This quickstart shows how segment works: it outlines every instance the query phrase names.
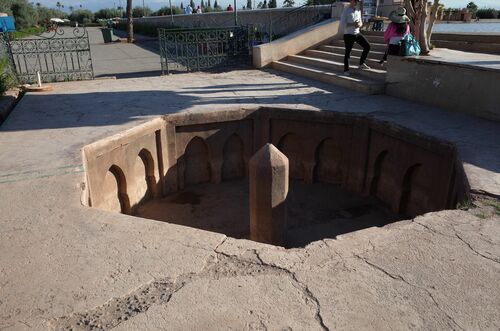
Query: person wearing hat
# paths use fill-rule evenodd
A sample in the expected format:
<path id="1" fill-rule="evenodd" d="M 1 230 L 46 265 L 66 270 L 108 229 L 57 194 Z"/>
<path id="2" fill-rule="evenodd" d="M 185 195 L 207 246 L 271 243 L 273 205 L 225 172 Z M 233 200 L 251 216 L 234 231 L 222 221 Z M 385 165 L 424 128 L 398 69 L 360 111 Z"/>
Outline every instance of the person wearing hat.
<path id="1" fill-rule="evenodd" d="M 361 12 L 358 6 L 359 0 L 350 0 L 350 5 L 343 10 L 341 17 L 341 28 L 344 32 L 345 51 L 344 64 L 344 75 L 349 76 L 349 62 L 350 54 L 355 41 L 357 43 L 363 48 L 362 56 L 361 54 L 359 69 L 371 69 L 365 62 L 371 47 L 369 43 L 364 36 L 360 32 L 360 28 L 363 26 Z"/>
<path id="2" fill-rule="evenodd" d="M 380 63 L 383 64 L 387 59 L 387 55 L 398 55 L 400 47 L 400 41 L 405 35 L 410 33 L 410 28 L 409 24 L 410 20 L 406 13 L 406 9 L 403 7 L 399 7 L 388 15 L 391 22 L 388 26 L 384 34 L 384 40 L 387 45 L 387 49 Z"/>

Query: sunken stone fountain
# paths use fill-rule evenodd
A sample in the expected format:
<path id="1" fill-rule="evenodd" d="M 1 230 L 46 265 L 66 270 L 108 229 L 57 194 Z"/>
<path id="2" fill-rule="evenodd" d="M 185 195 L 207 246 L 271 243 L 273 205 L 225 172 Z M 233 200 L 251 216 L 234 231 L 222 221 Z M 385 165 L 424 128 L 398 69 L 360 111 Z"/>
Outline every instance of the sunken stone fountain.
<path id="1" fill-rule="evenodd" d="M 262 107 L 253 109 L 167 115 L 84 147 L 83 156 L 87 183 L 83 201 L 91 207 L 218 232 L 237 238 L 244 238 L 287 247 L 301 247 L 313 241 L 373 226 L 382 226 L 392 222 L 429 212 L 452 208 L 465 199 L 468 193 L 465 176 L 453 145 L 394 125 L 367 117 L 350 114 Z"/>

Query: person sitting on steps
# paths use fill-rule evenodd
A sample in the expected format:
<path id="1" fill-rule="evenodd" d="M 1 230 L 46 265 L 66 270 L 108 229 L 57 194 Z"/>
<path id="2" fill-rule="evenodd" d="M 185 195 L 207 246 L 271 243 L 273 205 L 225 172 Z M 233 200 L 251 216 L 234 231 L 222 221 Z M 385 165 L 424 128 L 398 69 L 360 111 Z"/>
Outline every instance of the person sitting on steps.
<path id="1" fill-rule="evenodd" d="M 403 7 L 399 7 L 388 15 L 391 22 L 388 26 L 384 34 L 384 41 L 387 45 L 387 49 L 382 59 L 379 63 L 382 64 L 387 61 L 387 55 L 399 55 L 400 48 L 400 44 L 401 40 L 405 35 L 410 33 L 410 28 L 408 23 L 410 20 L 406 13 L 406 9 Z"/>
<path id="2" fill-rule="evenodd" d="M 344 64 L 344 76 L 350 76 L 349 69 L 349 62 L 350 54 L 355 41 L 363 48 L 362 56 L 361 54 L 359 69 L 371 69 L 365 62 L 371 47 L 370 44 L 364 36 L 360 32 L 360 28 L 363 26 L 360 8 L 358 8 L 359 0 L 350 0 L 350 5 L 343 10 L 341 17 L 341 27 L 344 32 L 345 51 Z"/>

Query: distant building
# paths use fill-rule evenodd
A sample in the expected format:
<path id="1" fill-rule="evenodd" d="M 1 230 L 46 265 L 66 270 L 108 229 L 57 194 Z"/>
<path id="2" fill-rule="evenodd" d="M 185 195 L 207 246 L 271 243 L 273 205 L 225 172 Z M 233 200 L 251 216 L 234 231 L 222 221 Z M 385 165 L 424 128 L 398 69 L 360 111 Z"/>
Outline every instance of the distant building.
<path id="1" fill-rule="evenodd" d="M 468 9 L 443 9 L 441 16 L 437 18 L 444 21 L 457 21 L 470 22 L 472 18 L 472 14 L 470 13 Z"/>

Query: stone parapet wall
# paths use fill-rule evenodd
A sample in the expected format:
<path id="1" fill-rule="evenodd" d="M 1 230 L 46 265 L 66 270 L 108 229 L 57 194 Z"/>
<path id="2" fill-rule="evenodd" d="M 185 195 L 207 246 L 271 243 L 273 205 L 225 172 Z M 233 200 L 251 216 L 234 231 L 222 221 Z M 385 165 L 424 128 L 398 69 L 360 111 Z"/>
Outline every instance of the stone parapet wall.
<path id="1" fill-rule="evenodd" d="M 436 33 L 438 32 L 432 34 L 431 43 L 438 48 L 447 48 L 461 51 L 483 53 L 500 55 L 500 33 Z M 363 34 L 370 35 L 383 36 L 383 32 L 368 31 L 364 31 Z"/>
<path id="2" fill-rule="evenodd" d="M 269 9 L 237 10 L 238 25 L 254 25 L 260 32 L 267 33 L 271 32 L 274 35 L 283 35 L 291 32 L 310 24 L 312 20 L 317 18 L 326 19 L 333 17 L 338 14 L 331 5 L 321 5 L 317 6 L 311 6 L 299 9 L 295 8 L 277 8 Z M 146 17 L 142 18 L 134 18 L 134 24 L 137 25 L 158 28 L 165 28 L 174 27 L 183 28 L 206 27 L 229 27 L 235 25 L 234 12 L 224 12 L 213 12 L 200 14 L 182 15 L 173 15 L 173 22 L 171 16 Z M 126 19 L 120 22 L 125 23 Z"/>
<path id="3" fill-rule="evenodd" d="M 365 117 L 333 112 L 321 112 L 272 108 L 256 108 L 233 111 L 169 115 L 120 134 L 84 147 L 83 154 L 87 183 L 88 205 L 102 209 L 132 214 L 143 201 L 176 192 L 192 185 L 207 183 L 217 184 L 226 181 L 248 177 L 248 164 L 252 155 L 268 142 L 278 147 L 289 159 L 290 178 L 308 183 L 330 183 L 351 191 L 378 198 L 395 212 L 412 217 L 427 212 L 451 208 L 466 198 L 468 191 L 462 167 L 452 145 L 396 126 Z"/>
<path id="4" fill-rule="evenodd" d="M 461 112 L 493 120 L 500 120 L 500 105 L 498 95 L 498 83 L 500 79 L 500 70 L 443 61 L 431 57 L 427 58 L 422 57 L 412 58 L 390 57 L 387 65 L 386 94 L 457 112 Z"/>
<path id="5" fill-rule="evenodd" d="M 298 54 L 314 46 L 328 42 L 331 39 L 338 38 L 340 20 L 335 19 L 331 19 L 313 26 L 302 29 L 272 42 L 256 46 L 253 47 L 252 56 L 253 64 L 255 68 L 262 68 L 271 64 L 272 62 L 281 60 L 290 55 Z"/>

